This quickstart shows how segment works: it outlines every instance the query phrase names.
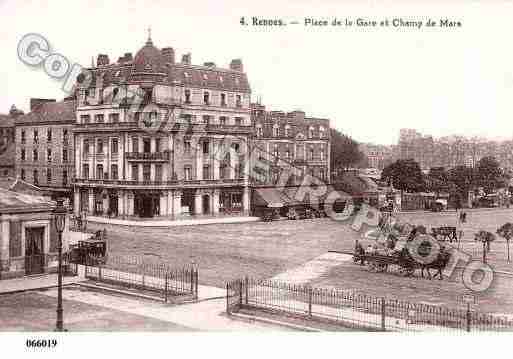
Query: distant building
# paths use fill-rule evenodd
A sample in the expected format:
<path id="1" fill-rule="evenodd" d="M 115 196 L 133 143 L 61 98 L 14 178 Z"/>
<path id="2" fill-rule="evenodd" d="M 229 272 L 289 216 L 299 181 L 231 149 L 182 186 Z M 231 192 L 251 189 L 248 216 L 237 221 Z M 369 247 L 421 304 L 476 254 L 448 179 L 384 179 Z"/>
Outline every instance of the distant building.
<path id="1" fill-rule="evenodd" d="M 19 110 L 13 105 L 10 110 L 9 114 L 0 114 L 0 178 L 15 177 L 15 149 L 14 132 L 15 134 L 14 119 L 24 113 Z"/>
<path id="2" fill-rule="evenodd" d="M 16 152 L 15 156 L 16 176 L 25 181 L 50 192 L 55 197 L 66 197 L 71 200 L 71 189 L 74 172 L 74 163 L 73 128 L 75 116 L 75 100 L 70 100 L 57 102 L 53 100 L 41 99 L 31 99 L 29 113 L 16 118 L 15 123 L 16 128 L 15 133 Z"/>

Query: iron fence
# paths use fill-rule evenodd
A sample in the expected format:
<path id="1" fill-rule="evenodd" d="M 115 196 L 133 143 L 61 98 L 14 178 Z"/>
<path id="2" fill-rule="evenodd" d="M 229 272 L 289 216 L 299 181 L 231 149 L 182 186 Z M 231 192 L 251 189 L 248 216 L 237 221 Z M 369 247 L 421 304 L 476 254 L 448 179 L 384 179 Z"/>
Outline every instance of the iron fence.
<path id="1" fill-rule="evenodd" d="M 513 330 L 513 320 L 500 316 L 461 309 L 456 309 L 438 306 L 370 296 L 352 292 L 283 283 L 269 280 L 258 280 L 245 278 L 226 283 L 226 309 L 228 314 L 241 308 L 254 308 L 286 313 L 303 317 L 339 323 L 342 326 L 368 330 L 393 331 L 490 331 Z"/>
<path id="2" fill-rule="evenodd" d="M 196 300 L 198 296 L 198 269 L 194 267 L 173 268 L 164 263 L 150 262 L 141 257 L 135 256 L 120 256 L 108 255 L 103 261 L 93 257 L 88 257 L 85 268 L 85 274 L 87 278 L 97 281 L 139 289 L 150 291 L 162 299 L 167 302 L 170 296 L 185 295 L 191 296 Z"/>

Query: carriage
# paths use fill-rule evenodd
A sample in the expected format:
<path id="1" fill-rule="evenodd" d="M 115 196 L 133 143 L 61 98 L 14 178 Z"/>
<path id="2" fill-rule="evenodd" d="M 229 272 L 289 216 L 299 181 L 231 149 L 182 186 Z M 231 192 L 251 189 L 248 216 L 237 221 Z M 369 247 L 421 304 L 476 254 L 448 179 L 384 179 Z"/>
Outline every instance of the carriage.
<path id="1" fill-rule="evenodd" d="M 105 230 L 98 230 L 94 235 L 87 239 L 78 241 L 78 243 L 70 246 L 70 262 L 73 263 L 85 265 L 95 265 L 100 264 L 105 262 L 106 257 L 107 253 L 106 238 L 106 234 Z"/>

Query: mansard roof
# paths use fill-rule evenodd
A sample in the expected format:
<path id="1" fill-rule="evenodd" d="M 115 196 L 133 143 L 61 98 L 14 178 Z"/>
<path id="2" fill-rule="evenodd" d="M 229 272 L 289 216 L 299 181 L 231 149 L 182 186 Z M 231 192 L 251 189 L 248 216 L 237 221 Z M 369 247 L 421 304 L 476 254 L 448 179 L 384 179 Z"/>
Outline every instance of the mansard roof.
<path id="1" fill-rule="evenodd" d="M 70 123 L 75 121 L 75 114 L 76 104 L 74 100 L 68 101 L 52 102 L 42 103 L 35 109 L 27 114 L 18 117 L 15 120 L 16 125 L 31 125 L 55 123 L 55 124 L 62 123 Z"/>

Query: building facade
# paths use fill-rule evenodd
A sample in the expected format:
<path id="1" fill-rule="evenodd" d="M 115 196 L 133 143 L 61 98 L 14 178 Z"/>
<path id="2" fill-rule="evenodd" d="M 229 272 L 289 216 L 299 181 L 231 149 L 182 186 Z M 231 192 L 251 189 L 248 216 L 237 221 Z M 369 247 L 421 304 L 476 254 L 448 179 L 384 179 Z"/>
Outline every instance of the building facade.
<path id="1" fill-rule="evenodd" d="M 176 62 L 174 49 L 170 47 L 158 49 L 150 38 L 134 57 L 129 52 L 111 64 L 107 55 L 99 54 L 96 65 L 79 77 L 77 89 L 77 108 L 73 134 L 75 149 L 74 209 L 76 213 L 84 211 L 90 214 L 115 217 L 162 217 L 174 219 L 190 215 L 217 215 L 221 213 L 247 213 L 250 207 L 249 178 L 249 142 L 252 131 L 250 115 L 250 87 L 240 59 L 232 60 L 228 68 L 221 68 L 212 63 L 205 63 L 201 66 L 191 64 L 191 54 L 184 54 L 181 62 Z"/>
<path id="2" fill-rule="evenodd" d="M 8 114 L 0 114 L 0 178 L 13 178 L 15 175 L 15 131 L 14 122 L 15 118 L 23 114 L 23 112 L 19 110 L 13 105 Z"/>
<path id="3" fill-rule="evenodd" d="M 16 176 L 50 193 L 55 197 L 67 197 L 71 200 L 71 193 L 72 179 L 74 175 L 74 153 L 72 131 L 75 118 L 75 101 L 71 99 L 59 102 L 45 99 L 31 99 L 30 107 L 32 111 L 15 119 L 15 142 L 16 146 L 15 161 Z"/>
<path id="4" fill-rule="evenodd" d="M 254 134 L 252 145 L 253 158 L 267 161 L 269 169 L 254 176 L 253 181 L 254 186 L 266 186 L 278 184 L 281 171 L 294 170 L 288 177 L 287 185 L 300 185 L 303 181 L 305 175 L 309 175 L 320 180 L 325 183 L 329 183 L 330 163 L 330 123 L 328 119 L 306 117 L 304 112 L 300 111 L 287 112 L 277 111 L 266 111 L 265 106 L 258 104 L 252 104 L 251 112 L 254 129 Z"/>

